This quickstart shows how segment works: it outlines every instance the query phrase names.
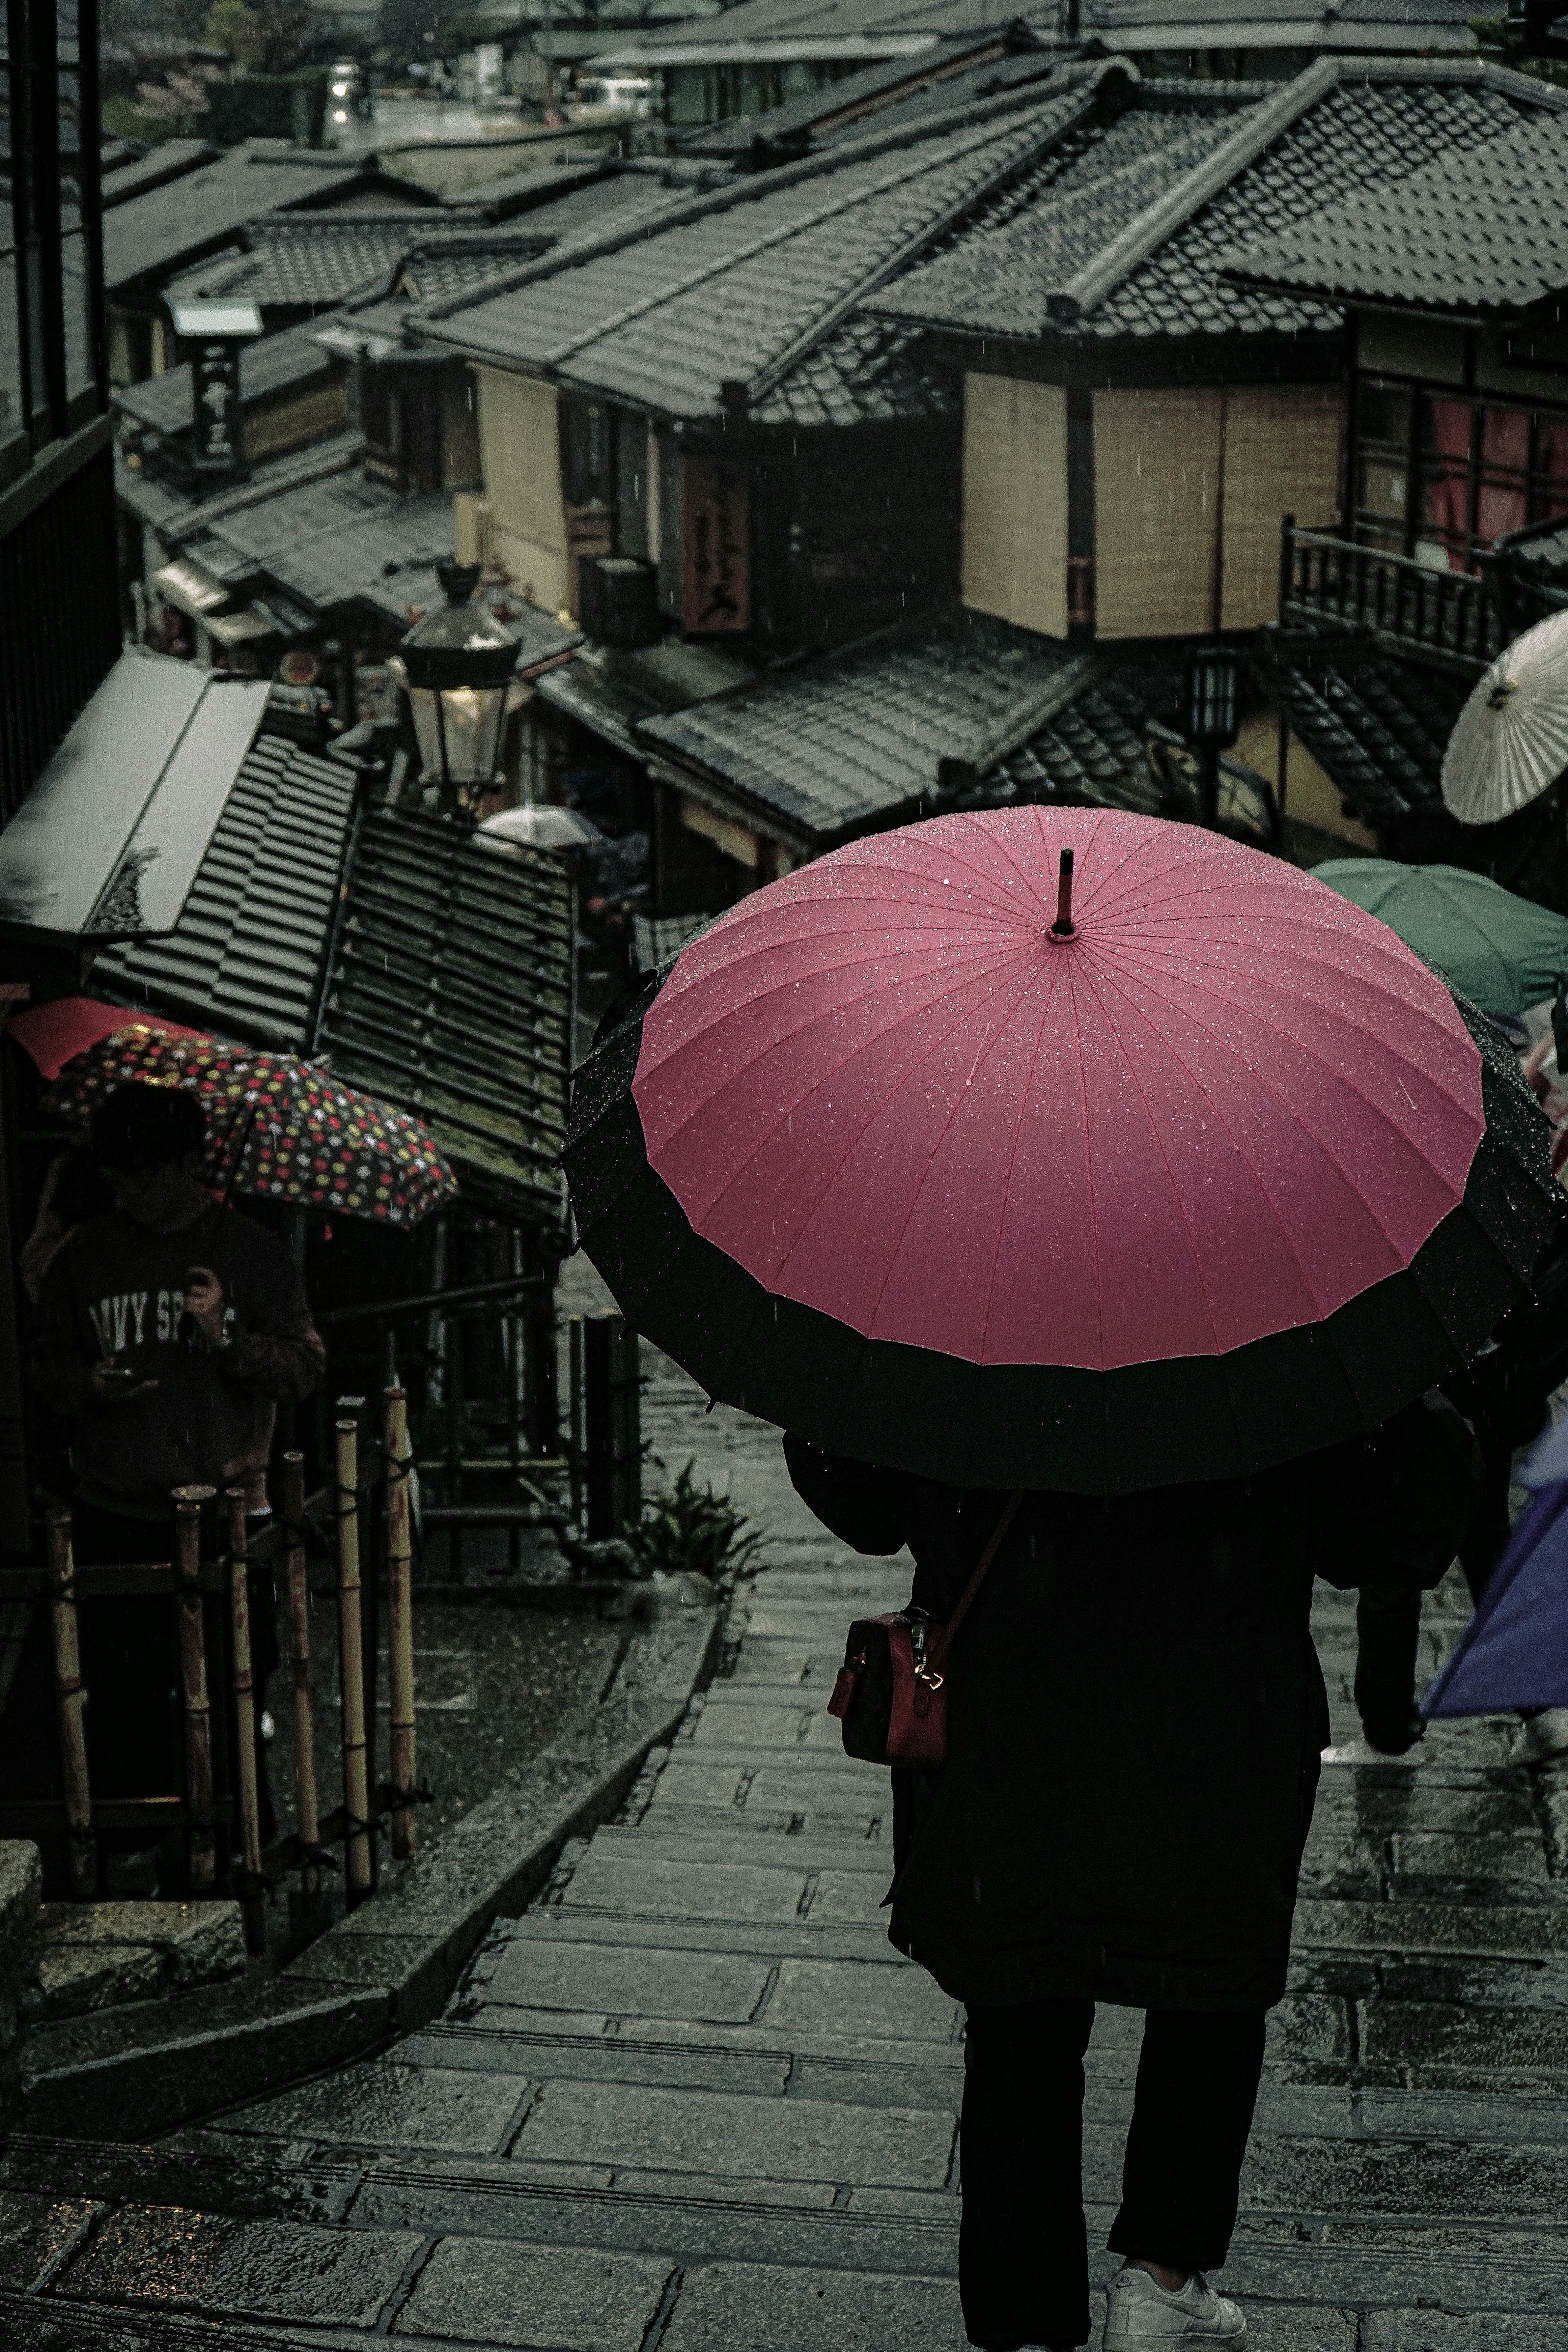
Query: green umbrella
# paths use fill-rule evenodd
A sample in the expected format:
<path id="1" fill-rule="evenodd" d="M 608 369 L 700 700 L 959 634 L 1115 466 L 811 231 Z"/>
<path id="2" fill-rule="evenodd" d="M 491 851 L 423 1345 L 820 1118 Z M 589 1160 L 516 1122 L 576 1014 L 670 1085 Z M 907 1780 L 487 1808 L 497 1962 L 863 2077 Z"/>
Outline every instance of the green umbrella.
<path id="1" fill-rule="evenodd" d="M 1493 1016 L 1516 1013 L 1557 993 L 1559 975 L 1568 971 L 1568 919 L 1515 895 L 1483 875 L 1445 865 L 1412 866 L 1373 858 L 1347 858 L 1322 863 L 1312 869 L 1316 877 L 1388 925 L 1408 946 L 1439 968 L 1452 984 Z"/>

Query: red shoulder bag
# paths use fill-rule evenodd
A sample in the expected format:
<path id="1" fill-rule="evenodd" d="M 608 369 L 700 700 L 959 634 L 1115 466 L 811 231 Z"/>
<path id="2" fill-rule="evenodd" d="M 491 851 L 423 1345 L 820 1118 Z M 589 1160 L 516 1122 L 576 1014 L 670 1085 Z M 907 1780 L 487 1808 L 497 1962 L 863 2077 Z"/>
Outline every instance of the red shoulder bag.
<path id="1" fill-rule="evenodd" d="M 955 1637 L 1021 1506 L 1022 1491 L 1011 1495 L 950 1620 L 940 1625 L 918 1610 L 858 1621 L 850 1627 L 844 1665 L 837 1676 L 826 1710 L 841 1721 L 845 1750 L 855 1758 L 886 1765 L 934 1766 L 945 1762 L 947 1741 L 947 1659 Z"/>

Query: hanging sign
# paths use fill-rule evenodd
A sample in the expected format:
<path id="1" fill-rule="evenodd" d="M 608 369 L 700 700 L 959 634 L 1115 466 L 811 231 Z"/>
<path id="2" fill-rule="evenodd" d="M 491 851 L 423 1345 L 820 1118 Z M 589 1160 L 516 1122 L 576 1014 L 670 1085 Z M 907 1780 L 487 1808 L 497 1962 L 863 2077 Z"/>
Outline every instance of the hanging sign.
<path id="1" fill-rule="evenodd" d="M 238 471 L 240 434 L 239 365 L 240 345 L 236 341 L 203 341 L 195 347 L 192 360 L 193 396 L 192 459 L 195 470 L 205 473 L 231 475 Z"/>
<path id="2" fill-rule="evenodd" d="M 749 478 L 742 468 L 723 459 L 685 457 L 681 466 L 682 627 L 689 632 L 745 631 L 749 626 Z"/>

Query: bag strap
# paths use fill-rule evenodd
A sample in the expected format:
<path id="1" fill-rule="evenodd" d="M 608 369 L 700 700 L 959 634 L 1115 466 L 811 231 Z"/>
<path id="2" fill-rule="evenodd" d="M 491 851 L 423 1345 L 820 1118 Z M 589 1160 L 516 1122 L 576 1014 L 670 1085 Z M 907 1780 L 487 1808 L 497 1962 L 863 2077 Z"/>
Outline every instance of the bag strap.
<path id="1" fill-rule="evenodd" d="M 983 1582 L 1009 1530 L 1024 1499 L 1023 1490 L 1016 1490 L 1006 1501 L 998 1521 L 950 1619 L 934 1635 L 927 1653 L 928 1672 L 940 1672 L 965 1616 L 978 1594 Z"/>

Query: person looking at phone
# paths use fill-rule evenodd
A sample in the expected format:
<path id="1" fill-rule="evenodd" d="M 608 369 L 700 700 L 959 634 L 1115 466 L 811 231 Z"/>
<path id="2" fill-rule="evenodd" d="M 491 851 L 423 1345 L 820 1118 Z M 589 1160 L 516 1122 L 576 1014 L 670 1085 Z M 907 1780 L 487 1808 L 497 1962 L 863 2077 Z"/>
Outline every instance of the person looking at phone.
<path id="1" fill-rule="evenodd" d="M 205 1136 L 205 1110 L 193 1092 L 137 1082 L 120 1087 L 95 1110 L 90 1151 L 114 1198 L 114 1209 L 75 1228 L 60 1248 L 39 1286 L 42 1388 L 73 1423 L 73 1515 L 79 1557 L 131 1559 L 165 1556 L 174 1486 L 194 1484 L 246 1488 L 250 1509 L 266 1509 L 266 1474 L 278 1402 L 308 1396 L 322 1370 L 325 1357 L 290 1252 L 254 1221 L 214 1201 L 198 1179 Z"/>
<path id="2" fill-rule="evenodd" d="M 204 1516 L 204 1549 L 210 1556 L 223 1542 L 226 1490 L 243 1486 L 252 1514 L 267 1511 L 266 1476 L 278 1402 L 307 1397 L 323 1370 L 324 1353 L 291 1253 L 256 1222 L 215 1201 L 198 1179 L 206 1133 L 205 1110 L 193 1092 L 138 1081 L 120 1087 L 94 1110 L 89 1154 L 113 1194 L 113 1209 L 74 1226 L 50 1259 L 38 1289 L 37 1381 L 41 1394 L 71 1423 L 72 1535 L 79 1563 L 130 1565 L 170 1558 L 174 1487 L 198 1484 L 217 1490 Z M 179 1729 L 174 1652 L 167 1601 L 130 1593 L 87 1600 L 81 1610 L 89 1773 L 95 1798 L 162 1794 L 176 1787 Z M 277 1657 L 268 1611 L 257 1608 L 253 1578 L 257 1683 Z M 47 1706 L 47 1628 L 36 1681 Z M 16 1737 L 0 1738 L 4 1757 L 16 1755 Z M 42 1748 L 55 1747 L 44 1716 Z"/>

